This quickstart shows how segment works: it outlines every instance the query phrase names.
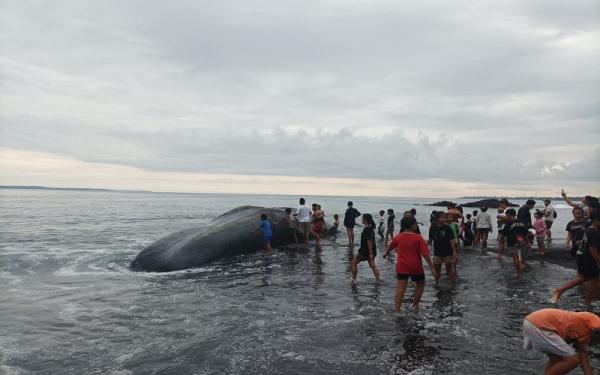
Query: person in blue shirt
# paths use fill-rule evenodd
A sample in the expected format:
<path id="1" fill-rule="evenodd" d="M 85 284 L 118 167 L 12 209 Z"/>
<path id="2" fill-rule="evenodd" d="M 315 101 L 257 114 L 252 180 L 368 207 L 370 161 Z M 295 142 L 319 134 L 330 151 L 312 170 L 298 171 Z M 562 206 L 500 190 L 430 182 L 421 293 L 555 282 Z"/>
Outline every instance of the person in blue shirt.
<path id="1" fill-rule="evenodd" d="M 267 252 L 272 252 L 271 242 L 272 240 L 272 234 L 271 223 L 268 219 L 267 215 L 265 214 L 261 214 L 260 218 L 261 220 L 260 227 L 254 232 L 258 232 L 262 230 L 264 245 L 264 250 Z"/>

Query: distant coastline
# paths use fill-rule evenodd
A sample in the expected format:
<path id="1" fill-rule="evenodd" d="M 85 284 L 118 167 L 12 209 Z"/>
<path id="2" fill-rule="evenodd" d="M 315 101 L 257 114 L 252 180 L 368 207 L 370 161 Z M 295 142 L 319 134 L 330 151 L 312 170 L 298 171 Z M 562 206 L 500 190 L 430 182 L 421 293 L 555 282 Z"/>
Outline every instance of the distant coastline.
<path id="1" fill-rule="evenodd" d="M 457 199 L 475 199 L 479 200 L 486 199 L 500 199 L 504 198 L 510 200 L 526 200 L 530 199 L 537 200 L 543 200 L 547 199 L 554 200 L 563 200 L 563 197 L 557 197 L 535 196 L 525 196 L 513 197 L 483 196 L 464 196 Z M 576 201 L 581 201 L 583 197 L 574 196 L 570 198 Z"/>
<path id="2" fill-rule="evenodd" d="M 144 193 L 149 193 L 149 191 L 125 190 L 119 190 L 96 188 L 77 188 L 59 187 L 37 186 L 32 186 L 10 185 L 0 185 L 0 189 L 23 190 L 51 190 L 56 191 L 54 190 L 65 191 L 74 191 L 97 192 L 121 192 Z"/>
<path id="3" fill-rule="evenodd" d="M 224 195 L 263 195 L 261 194 L 239 194 L 215 193 L 177 192 L 140 190 L 124 190 L 100 188 L 82 188 L 58 187 L 29 185 L 0 185 L 0 190 L 36 190 L 61 191 L 101 192 L 127 193 L 172 194 L 202 194 L 211 195 L 215 194 Z M 562 200 L 562 197 L 545 197 L 525 196 L 515 197 L 493 196 L 463 196 L 465 197 L 453 198 L 447 198 L 450 199 L 467 199 L 472 200 L 495 199 L 500 199 L 505 198 L 511 200 L 524 200 L 531 199 L 539 201 L 546 199 L 555 200 Z M 575 201 L 581 201 L 583 197 L 570 197 Z M 416 197 L 380 197 L 383 198 L 418 198 Z M 272 194 L 275 195 L 290 195 L 288 194 Z M 328 196 L 319 196 L 323 198 Z M 354 196 L 359 198 L 362 196 Z"/>

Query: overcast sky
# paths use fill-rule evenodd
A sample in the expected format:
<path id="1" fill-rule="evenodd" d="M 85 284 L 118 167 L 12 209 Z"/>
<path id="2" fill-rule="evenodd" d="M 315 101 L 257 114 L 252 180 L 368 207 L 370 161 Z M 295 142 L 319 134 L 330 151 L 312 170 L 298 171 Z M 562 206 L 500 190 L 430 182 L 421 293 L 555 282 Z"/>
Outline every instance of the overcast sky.
<path id="1" fill-rule="evenodd" d="M 447 197 L 476 194 L 558 194 L 562 186 L 574 194 L 600 194 L 600 3 L 596 1 L 366 1 L 148 1 L 114 0 L 92 1 L 45 1 L 5 0 L 0 3 L 0 184 L 102 187 L 170 191 L 419 196 Z"/>

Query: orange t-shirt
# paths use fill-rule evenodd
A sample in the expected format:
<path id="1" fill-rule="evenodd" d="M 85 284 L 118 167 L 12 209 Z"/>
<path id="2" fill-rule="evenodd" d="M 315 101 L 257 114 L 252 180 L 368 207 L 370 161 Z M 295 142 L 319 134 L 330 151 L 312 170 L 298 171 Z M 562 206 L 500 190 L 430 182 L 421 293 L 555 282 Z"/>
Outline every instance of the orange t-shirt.
<path id="1" fill-rule="evenodd" d="M 579 349 L 586 350 L 590 340 L 591 334 L 594 330 L 600 329 L 600 318 L 595 314 L 587 312 L 572 312 L 555 309 L 544 309 L 533 312 L 525 318 L 537 328 L 544 330 L 552 331 L 556 333 L 567 342 L 576 341 Z"/>

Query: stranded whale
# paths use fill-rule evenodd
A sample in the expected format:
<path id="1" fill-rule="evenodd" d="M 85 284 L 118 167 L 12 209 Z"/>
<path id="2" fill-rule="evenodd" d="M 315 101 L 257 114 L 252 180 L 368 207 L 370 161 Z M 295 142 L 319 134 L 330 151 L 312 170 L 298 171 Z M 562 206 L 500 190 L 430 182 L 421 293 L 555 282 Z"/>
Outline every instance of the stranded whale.
<path id="1" fill-rule="evenodd" d="M 267 214 L 271 221 L 279 221 L 285 214 L 283 209 L 248 206 L 243 206 L 234 209 L 212 220 L 205 226 L 183 230 L 169 235 L 153 243 L 142 250 L 131 263 L 131 268 L 137 270 L 161 272 L 187 269 L 201 266 L 216 259 L 232 256 L 244 253 L 256 251 L 263 247 L 262 234 L 254 231 L 259 227 L 260 221 L 259 216 L 263 213 Z M 273 225 L 273 238 L 272 245 L 277 246 L 295 241 L 288 228 L 288 224 L 285 221 L 279 225 Z"/>

